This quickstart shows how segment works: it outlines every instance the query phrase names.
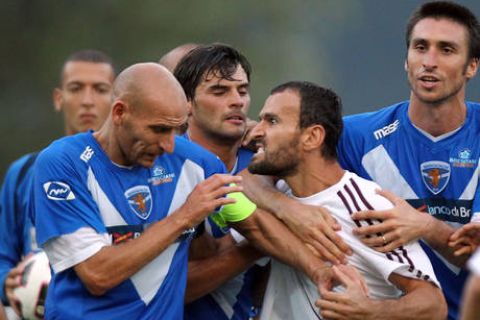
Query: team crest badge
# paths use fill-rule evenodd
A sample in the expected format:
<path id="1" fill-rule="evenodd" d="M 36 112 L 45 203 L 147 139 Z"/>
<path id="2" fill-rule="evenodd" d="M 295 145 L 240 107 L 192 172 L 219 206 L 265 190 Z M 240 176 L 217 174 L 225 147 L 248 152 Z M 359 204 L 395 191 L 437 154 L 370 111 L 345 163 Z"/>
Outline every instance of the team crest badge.
<path id="1" fill-rule="evenodd" d="M 420 169 L 421 169 L 422 179 L 428 189 L 435 195 L 441 192 L 445 188 L 449 181 L 450 177 L 450 166 L 448 163 L 440 161 L 429 161 L 421 164 Z"/>
<path id="2" fill-rule="evenodd" d="M 152 196 L 150 190 L 148 186 L 136 186 L 127 190 L 124 194 L 127 200 L 130 207 L 136 215 L 142 219 L 146 220 L 149 216 L 151 212 L 152 206 Z"/>

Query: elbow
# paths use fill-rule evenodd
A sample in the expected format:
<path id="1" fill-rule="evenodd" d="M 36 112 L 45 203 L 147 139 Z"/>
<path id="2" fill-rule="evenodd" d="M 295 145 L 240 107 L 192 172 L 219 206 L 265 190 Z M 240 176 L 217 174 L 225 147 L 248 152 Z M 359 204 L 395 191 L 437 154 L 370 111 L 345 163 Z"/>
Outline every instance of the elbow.
<path id="1" fill-rule="evenodd" d="M 428 319 L 435 319 L 442 320 L 447 319 L 448 315 L 448 307 L 444 296 L 442 292 L 439 288 L 436 288 L 436 293 L 437 297 L 431 301 L 435 301 L 430 305 L 431 313 L 431 317 Z"/>
<path id="2" fill-rule="evenodd" d="M 112 277 L 107 274 L 103 274 L 99 272 L 92 270 L 87 270 L 83 269 L 80 273 L 77 269 L 77 274 L 88 292 L 94 296 L 102 296 L 109 290 L 115 286 L 116 284 L 112 282 Z"/>
<path id="3" fill-rule="evenodd" d="M 103 296 L 107 291 L 113 287 L 104 277 L 96 276 L 86 279 L 82 279 L 82 281 L 85 287 L 90 294 L 94 296 Z"/>

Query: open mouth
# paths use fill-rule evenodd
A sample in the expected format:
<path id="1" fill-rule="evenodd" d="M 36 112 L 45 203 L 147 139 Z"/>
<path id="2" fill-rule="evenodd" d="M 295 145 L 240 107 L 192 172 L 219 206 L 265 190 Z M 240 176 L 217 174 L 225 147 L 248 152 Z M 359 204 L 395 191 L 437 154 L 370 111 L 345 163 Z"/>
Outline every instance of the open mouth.
<path id="1" fill-rule="evenodd" d="M 437 78 L 433 76 L 420 76 L 419 79 L 423 85 L 423 86 L 428 87 L 432 87 L 436 85 L 440 80 Z"/>

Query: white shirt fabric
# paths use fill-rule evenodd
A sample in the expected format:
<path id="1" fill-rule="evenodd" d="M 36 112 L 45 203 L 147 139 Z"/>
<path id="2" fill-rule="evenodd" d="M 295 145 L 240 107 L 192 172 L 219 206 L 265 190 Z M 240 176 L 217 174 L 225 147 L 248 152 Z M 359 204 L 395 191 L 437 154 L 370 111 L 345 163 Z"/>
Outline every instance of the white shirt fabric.
<path id="1" fill-rule="evenodd" d="M 342 228 L 338 233 L 342 238 L 352 249 L 353 255 L 348 257 L 348 263 L 356 268 L 365 279 L 369 290 L 370 298 L 379 299 L 397 298 L 403 293 L 387 280 L 393 272 L 406 277 L 430 281 L 439 286 L 430 262 L 418 242 L 413 242 L 386 254 L 375 251 L 365 245 L 352 233 L 352 229 L 360 225 L 364 226 L 379 222 L 364 220 L 357 223 L 350 216 L 355 212 L 365 210 L 383 210 L 393 207 L 387 199 L 376 194 L 375 190 L 380 188 L 377 184 L 359 177 L 355 174 L 346 171 L 340 182 L 325 190 L 305 198 L 296 198 L 288 190 L 286 194 L 305 204 L 323 206 L 334 216 Z M 319 311 L 315 303 L 319 296 L 317 288 L 303 273 L 272 259 L 271 271 L 264 299 L 261 316 L 261 320 L 297 320 L 320 319 Z M 335 291 L 342 291 L 343 287 L 336 287 Z"/>
<path id="2" fill-rule="evenodd" d="M 480 251 L 478 248 L 476 251 L 468 261 L 468 263 L 467 265 L 470 271 L 474 274 L 478 276 L 480 276 Z"/>

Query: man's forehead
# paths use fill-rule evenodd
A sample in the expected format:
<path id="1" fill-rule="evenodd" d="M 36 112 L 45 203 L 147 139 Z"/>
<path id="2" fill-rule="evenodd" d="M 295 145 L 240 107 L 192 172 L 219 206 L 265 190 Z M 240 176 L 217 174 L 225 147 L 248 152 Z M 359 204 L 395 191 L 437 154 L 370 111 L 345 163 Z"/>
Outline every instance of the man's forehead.
<path id="1" fill-rule="evenodd" d="M 442 42 L 451 42 L 460 44 L 461 42 L 468 43 L 468 31 L 466 27 L 460 23 L 446 17 L 429 17 L 421 20 L 415 25 L 412 31 L 411 39 L 416 40 L 421 39 Z"/>
<path id="2" fill-rule="evenodd" d="M 112 84 L 114 79 L 114 73 L 113 68 L 110 64 L 101 62 L 101 63 L 82 61 L 68 61 L 64 66 L 62 73 L 62 80 L 63 84 L 77 81 L 80 82 L 86 81 L 99 82 L 104 82 Z"/>
<path id="3" fill-rule="evenodd" d="M 300 101 L 299 95 L 291 90 L 286 90 L 279 93 L 275 93 L 269 96 L 260 114 L 261 116 L 266 115 L 276 115 L 283 118 L 292 116 L 299 113 Z"/>
<path id="4" fill-rule="evenodd" d="M 236 71 L 229 75 L 222 75 L 220 68 L 215 68 L 207 72 L 202 76 L 202 80 L 200 85 L 207 85 L 208 86 L 227 83 L 231 82 L 240 83 L 248 83 L 248 78 L 246 73 L 241 65 L 237 65 L 235 70 Z"/>

